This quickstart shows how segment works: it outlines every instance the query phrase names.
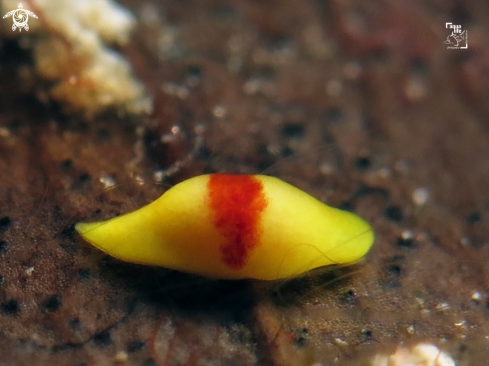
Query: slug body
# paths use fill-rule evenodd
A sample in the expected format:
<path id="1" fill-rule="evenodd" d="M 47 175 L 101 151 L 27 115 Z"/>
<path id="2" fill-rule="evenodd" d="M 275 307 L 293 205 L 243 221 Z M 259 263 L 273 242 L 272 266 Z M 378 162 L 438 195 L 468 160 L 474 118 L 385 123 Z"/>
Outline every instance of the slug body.
<path id="1" fill-rule="evenodd" d="M 148 265 L 155 265 L 214 278 L 227 279 L 251 278 L 265 280 L 273 280 L 295 276 L 315 268 L 332 264 L 347 264 L 357 262 L 368 252 L 374 241 L 373 231 L 369 224 L 355 214 L 330 207 L 304 192 L 276 178 L 262 175 L 242 175 L 212 174 L 194 177 L 178 184 L 167 191 L 155 201 L 133 212 L 102 222 L 76 224 L 75 228 L 85 240 L 106 253 L 123 261 Z"/>

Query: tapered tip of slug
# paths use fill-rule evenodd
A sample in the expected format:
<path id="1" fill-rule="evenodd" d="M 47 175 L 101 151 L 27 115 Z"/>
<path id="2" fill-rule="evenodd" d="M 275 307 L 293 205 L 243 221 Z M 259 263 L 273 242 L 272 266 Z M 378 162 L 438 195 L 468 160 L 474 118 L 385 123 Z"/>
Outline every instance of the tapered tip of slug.
<path id="1" fill-rule="evenodd" d="M 91 229 L 94 225 L 94 223 L 87 223 L 82 222 L 75 224 L 75 230 L 82 236 Z"/>
<path id="2" fill-rule="evenodd" d="M 82 238 L 93 245 L 95 245 L 96 238 L 97 234 L 97 228 L 104 224 L 103 222 L 98 222 L 88 223 L 80 222 L 82 223 L 77 223 L 75 226 L 75 230 L 79 233 Z"/>

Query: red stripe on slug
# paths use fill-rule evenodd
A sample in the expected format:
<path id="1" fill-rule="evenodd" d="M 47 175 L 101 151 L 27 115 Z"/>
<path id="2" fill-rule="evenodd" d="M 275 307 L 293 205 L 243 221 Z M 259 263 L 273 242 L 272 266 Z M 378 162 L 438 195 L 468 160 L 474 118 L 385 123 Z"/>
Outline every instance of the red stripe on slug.
<path id="1" fill-rule="evenodd" d="M 228 241 L 220 248 L 223 261 L 231 268 L 240 269 L 245 266 L 250 251 L 259 244 L 260 234 L 258 228 L 262 211 L 267 207 L 267 201 L 263 189 L 262 183 L 253 176 L 245 175 L 211 174 L 207 187 L 210 200 L 210 206 L 214 214 L 213 221 L 214 225 Z"/>

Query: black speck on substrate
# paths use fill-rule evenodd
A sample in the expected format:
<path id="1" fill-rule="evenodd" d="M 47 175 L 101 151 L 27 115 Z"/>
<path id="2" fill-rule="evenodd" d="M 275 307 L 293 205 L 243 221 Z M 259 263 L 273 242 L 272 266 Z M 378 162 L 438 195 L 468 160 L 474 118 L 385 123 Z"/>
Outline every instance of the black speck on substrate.
<path id="1" fill-rule="evenodd" d="M 54 312 L 58 310 L 61 306 L 62 305 L 61 296 L 57 295 L 52 295 L 44 302 L 43 306 L 45 309 L 46 310 L 50 312 Z"/>
<path id="2" fill-rule="evenodd" d="M 363 330 L 362 331 L 362 338 L 364 338 L 364 340 L 368 340 L 373 339 L 373 334 L 371 330 L 365 329 Z"/>
<path id="3" fill-rule="evenodd" d="M 304 137 L 305 129 L 304 125 L 297 123 L 292 123 L 284 126 L 281 133 L 284 138 L 289 139 L 300 139 Z"/>
<path id="4" fill-rule="evenodd" d="M 195 157 L 196 155 L 196 159 L 204 161 L 208 161 L 212 156 L 213 154 L 211 150 L 204 146 L 200 146 L 197 151 Z"/>
<path id="5" fill-rule="evenodd" d="M 104 331 L 95 335 L 94 334 L 93 340 L 97 346 L 108 346 L 113 343 L 112 342 L 112 341 L 109 331 Z"/>
<path id="6" fill-rule="evenodd" d="M 91 176 L 87 173 L 83 173 L 85 174 L 81 174 L 78 178 L 81 183 L 90 183 L 91 181 Z"/>
<path id="7" fill-rule="evenodd" d="M 142 366 L 156 366 L 156 363 L 153 358 L 149 358 L 145 360 L 142 364 Z"/>
<path id="8" fill-rule="evenodd" d="M 296 333 L 294 342 L 297 347 L 303 347 L 306 343 L 308 337 L 308 333 L 309 333 L 307 328 L 302 328 L 301 330 Z"/>
<path id="9" fill-rule="evenodd" d="M 78 330 L 80 327 L 80 325 L 81 323 L 79 318 L 73 318 L 69 320 L 69 324 L 70 328 L 74 330 Z"/>
<path id="10" fill-rule="evenodd" d="M 383 199 L 387 200 L 389 198 L 389 194 L 387 190 L 383 189 L 384 188 L 371 187 L 364 185 L 363 185 L 359 187 L 359 189 L 353 194 L 352 198 L 355 199 L 361 199 L 370 196 L 378 196 Z"/>
<path id="11" fill-rule="evenodd" d="M 474 213 L 471 213 L 467 216 L 466 221 L 470 224 L 475 224 L 481 222 L 482 218 L 480 214 L 481 213 L 476 212 L 472 212 Z"/>
<path id="12" fill-rule="evenodd" d="M 331 107 L 325 111 L 325 118 L 326 122 L 338 123 L 342 121 L 344 118 L 344 114 L 343 110 L 337 107 Z"/>
<path id="13" fill-rule="evenodd" d="M 67 226 L 60 232 L 60 236 L 68 239 L 72 239 L 75 238 L 76 233 L 75 226 L 74 224 L 71 224 Z"/>
<path id="14" fill-rule="evenodd" d="M 132 353 L 140 351 L 145 345 L 146 344 L 142 341 L 138 340 L 134 340 L 129 342 L 126 347 L 127 352 Z"/>
<path id="15" fill-rule="evenodd" d="M 355 165 L 356 169 L 363 172 L 364 171 L 368 170 L 371 166 L 371 160 L 367 157 L 359 157 L 355 163 Z"/>
<path id="16" fill-rule="evenodd" d="M 187 69 L 185 75 L 185 81 L 188 86 L 193 87 L 197 86 L 202 81 L 203 75 L 202 69 L 198 66 L 194 65 L 190 65 Z"/>
<path id="17" fill-rule="evenodd" d="M 387 207 L 384 213 L 386 218 L 391 221 L 396 222 L 401 222 L 403 219 L 403 212 L 400 206 L 390 206 L 388 207 Z"/>
<path id="18" fill-rule="evenodd" d="M 1 255 L 7 252 L 8 248 L 8 246 L 9 246 L 7 242 L 3 240 L 0 240 L 0 255 Z"/>
<path id="19" fill-rule="evenodd" d="M 79 189 L 86 189 L 90 187 L 92 182 L 92 178 L 88 173 L 84 173 L 80 175 L 79 175 L 77 180 L 76 180 L 71 184 L 71 188 L 76 190 Z"/>
<path id="20" fill-rule="evenodd" d="M 72 160 L 68 159 L 65 159 L 60 165 L 61 170 L 66 172 L 72 168 L 73 164 Z"/>
<path id="21" fill-rule="evenodd" d="M 90 279 L 92 276 L 92 270 L 89 268 L 79 268 L 77 272 L 77 277 L 78 281 L 84 281 Z"/>
<path id="22" fill-rule="evenodd" d="M 353 290 L 349 289 L 351 290 L 349 290 L 342 294 L 341 300 L 346 304 L 350 305 L 354 305 L 356 302 L 356 296 Z"/>
<path id="23" fill-rule="evenodd" d="M 1 313 L 8 316 L 18 314 L 20 310 L 20 309 L 19 305 L 17 301 L 12 299 L 5 302 L 0 305 Z"/>
<path id="24" fill-rule="evenodd" d="M 291 148 L 287 146 L 281 150 L 281 156 L 284 158 L 290 157 L 290 156 L 294 155 L 294 150 Z"/>
<path id="25" fill-rule="evenodd" d="M 111 133 L 108 129 L 102 128 L 97 131 L 97 139 L 102 142 L 105 142 L 110 140 L 111 138 Z"/>
<path id="26" fill-rule="evenodd" d="M 0 218 L 0 232 L 4 232 L 9 229 L 10 225 L 11 225 L 12 221 L 9 216 L 4 216 L 6 217 Z"/>
<path id="27" fill-rule="evenodd" d="M 415 243 L 413 238 L 407 238 L 399 237 L 396 242 L 396 245 L 400 247 L 409 248 L 413 248 L 415 247 Z"/>
<path id="28" fill-rule="evenodd" d="M 352 202 L 348 201 L 344 201 L 338 206 L 338 210 L 339 209 L 346 211 L 353 212 L 354 210 L 354 206 Z"/>
<path id="29" fill-rule="evenodd" d="M 402 272 L 401 267 L 395 264 L 392 264 L 387 267 L 387 271 L 394 277 L 398 277 L 400 276 Z"/>
<path id="30" fill-rule="evenodd" d="M 387 262 L 383 267 L 383 272 L 381 282 L 384 287 L 388 289 L 393 289 L 400 288 L 401 284 L 400 280 L 403 270 L 398 263 L 403 260 L 403 256 L 396 256 L 387 261 Z"/>

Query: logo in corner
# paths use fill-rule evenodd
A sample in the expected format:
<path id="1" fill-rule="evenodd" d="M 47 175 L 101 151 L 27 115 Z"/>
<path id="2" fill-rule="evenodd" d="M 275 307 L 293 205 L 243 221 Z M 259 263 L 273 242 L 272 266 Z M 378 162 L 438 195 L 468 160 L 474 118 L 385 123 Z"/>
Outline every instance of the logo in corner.
<path id="1" fill-rule="evenodd" d="M 468 31 L 466 30 L 462 31 L 461 25 L 455 25 L 447 21 L 446 25 L 446 29 L 451 29 L 452 32 L 443 43 L 448 45 L 447 49 L 468 49 Z"/>
<path id="2" fill-rule="evenodd" d="M 21 3 L 19 3 L 18 8 L 9 12 L 3 16 L 4 19 L 8 17 L 12 16 L 13 21 L 12 30 L 14 31 L 18 28 L 20 33 L 23 27 L 27 32 L 29 30 L 28 21 L 29 15 L 35 18 L 39 18 L 34 13 L 28 10 L 24 9 Z"/>

